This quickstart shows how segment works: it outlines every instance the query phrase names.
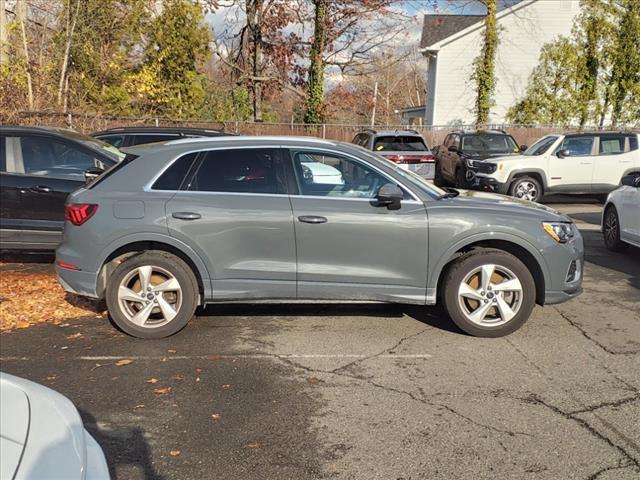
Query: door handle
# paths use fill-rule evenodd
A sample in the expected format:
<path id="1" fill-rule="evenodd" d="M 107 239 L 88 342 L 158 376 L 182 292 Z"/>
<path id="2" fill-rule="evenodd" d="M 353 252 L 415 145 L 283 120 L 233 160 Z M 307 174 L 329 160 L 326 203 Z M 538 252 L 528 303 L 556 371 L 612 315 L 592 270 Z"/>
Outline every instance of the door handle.
<path id="1" fill-rule="evenodd" d="M 318 224 L 325 223 L 328 221 L 326 217 L 318 216 L 299 216 L 298 219 L 300 222 L 314 224 Z"/>
<path id="2" fill-rule="evenodd" d="M 592 162 L 580 162 L 581 165 L 592 165 Z"/>
<path id="3" fill-rule="evenodd" d="M 184 220 L 194 220 L 202 218 L 200 217 L 202 216 L 198 213 L 192 212 L 175 212 L 171 214 L 173 218 Z"/>
<path id="4" fill-rule="evenodd" d="M 38 185 L 36 186 L 31 187 L 28 189 L 32 192 L 39 193 L 50 193 L 53 191 L 51 187 L 44 185 Z"/>

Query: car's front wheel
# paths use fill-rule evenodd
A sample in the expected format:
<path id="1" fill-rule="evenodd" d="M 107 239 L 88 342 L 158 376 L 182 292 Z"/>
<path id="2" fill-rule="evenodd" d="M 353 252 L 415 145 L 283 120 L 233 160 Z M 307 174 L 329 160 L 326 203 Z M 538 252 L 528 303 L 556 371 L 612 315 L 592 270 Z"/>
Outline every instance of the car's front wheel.
<path id="1" fill-rule="evenodd" d="M 482 337 L 498 337 L 507 335 L 518 329 L 527 321 L 535 304 L 536 286 L 530 271 L 518 258 L 504 251 L 492 249 L 478 249 L 467 253 L 456 259 L 446 272 L 443 284 L 443 298 L 446 309 L 454 323 L 464 331 L 472 335 Z"/>
<path id="2" fill-rule="evenodd" d="M 609 250 L 619 252 L 624 250 L 628 245 L 620 240 L 620 226 L 619 217 L 615 206 L 610 205 L 606 207 L 603 222 L 603 233 L 605 245 Z"/>
<path id="3" fill-rule="evenodd" d="M 109 314 L 114 323 L 125 332 L 138 338 L 161 338 L 169 336 L 181 330 L 193 316 L 198 300 L 198 284 L 193 272 L 185 262 L 176 256 L 162 251 L 148 251 L 129 258 L 120 264 L 114 271 L 108 280 L 106 292 L 106 301 Z"/>
<path id="4" fill-rule="evenodd" d="M 539 181 L 533 177 L 523 176 L 514 180 L 509 191 L 510 195 L 514 197 L 535 202 L 539 202 L 543 194 L 542 187 Z"/>

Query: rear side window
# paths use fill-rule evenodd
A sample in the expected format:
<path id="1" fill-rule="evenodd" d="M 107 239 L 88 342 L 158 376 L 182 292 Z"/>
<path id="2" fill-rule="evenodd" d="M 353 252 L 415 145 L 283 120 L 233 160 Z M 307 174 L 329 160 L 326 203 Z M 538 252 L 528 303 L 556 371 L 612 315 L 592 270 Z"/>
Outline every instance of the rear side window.
<path id="1" fill-rule="evenodd" d="M 152 186 L 152 190 L 179 190 L 187 175 L 198 153 L 195 152 L 184 155 L 176 160 L 169 166 Z"/>
<path id="2" fill-rule="evenodd" d="M 207 152 L 194 175 L 187 189 L 193 191 L 243 193 L 258 193 L 267 194 L 286 193 L 284 178 L 276 164 L 277 149 L 237 149 L 235 150 L 216 150 Z"/>
<path id="3" fill-rule="evenodd" d="M 625 152 L 625 137 L 621 135 L 617 135 L 615 136 L 600 136 L 599 149 L 599 153 L 604 155 L 611 154 L 617 154 Z"/>
<path id="4" fill-rule="evenodd" d="M 408 136 L 384 136 L 376 137 L 374 144 L 374 151 L 427 151 L 428 149 L 426 144 L 421 137 L 413 136 Z"/>
<path id="5" fill-rule="evenodd" d="M 636 135 L 630 135 L 629 138 L 629 150 L 631 151 L 638 150 L 638 136 Z"/>

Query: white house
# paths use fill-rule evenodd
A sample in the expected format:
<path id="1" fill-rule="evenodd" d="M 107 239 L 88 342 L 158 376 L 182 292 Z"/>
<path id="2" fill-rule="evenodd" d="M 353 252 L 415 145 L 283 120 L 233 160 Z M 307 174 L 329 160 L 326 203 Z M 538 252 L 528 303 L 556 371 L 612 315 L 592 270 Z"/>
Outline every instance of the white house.
<path id="1" fill-rule="evenodd" d="M 475 91 L 471 78 L 474 60 L 480 53 L 484 32 L 484 16 L 470 15 L 435 15 L 425 14 L 420 50 L 428 60 L 426 96 L 426 104 L 422 112 L 406 112 L 405 119 L 423 116 L 425 125 L 473 124 L 474 120 Z M 538 63 L 541 47 L 561 35 L 570 36 L 574 18 L 580 11 L 579 0 L 522 0 L 515 5 L 497 13 L 500 39 L 495 63 L 496 85 L 494 98 L 495 104 L 491 111 L 490 123 L 504 123 L 507 110 L 523 96 L 531 72 Z"/>

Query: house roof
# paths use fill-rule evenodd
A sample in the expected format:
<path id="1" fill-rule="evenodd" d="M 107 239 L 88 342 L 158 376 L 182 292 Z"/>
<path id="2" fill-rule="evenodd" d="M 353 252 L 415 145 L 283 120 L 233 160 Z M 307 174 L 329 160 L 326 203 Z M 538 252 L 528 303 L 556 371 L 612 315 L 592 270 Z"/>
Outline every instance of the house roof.
<path id="1" fill-rule="evenodd" d="M 482 20 L 485 15 L 457 15 L 425 14 L 424 19 L 420 48 L 425 48 L 435 44 L 448 37 Z"/>

